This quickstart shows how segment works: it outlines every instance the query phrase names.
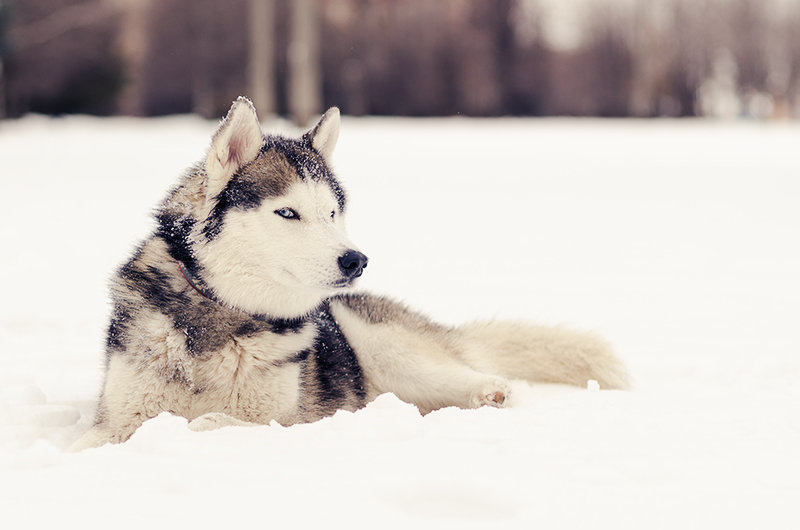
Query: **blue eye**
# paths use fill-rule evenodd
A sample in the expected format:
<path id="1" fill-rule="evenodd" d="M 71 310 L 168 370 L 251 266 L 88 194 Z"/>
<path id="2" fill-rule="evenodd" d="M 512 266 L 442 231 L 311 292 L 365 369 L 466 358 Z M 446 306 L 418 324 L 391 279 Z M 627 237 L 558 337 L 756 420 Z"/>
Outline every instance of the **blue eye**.
<path id="1" fill-rule="evenodd" d="M 291 208 L 282 208 L 275 211 L 276 214 L 286 219 L 299 219 L 299 215 Z"/>

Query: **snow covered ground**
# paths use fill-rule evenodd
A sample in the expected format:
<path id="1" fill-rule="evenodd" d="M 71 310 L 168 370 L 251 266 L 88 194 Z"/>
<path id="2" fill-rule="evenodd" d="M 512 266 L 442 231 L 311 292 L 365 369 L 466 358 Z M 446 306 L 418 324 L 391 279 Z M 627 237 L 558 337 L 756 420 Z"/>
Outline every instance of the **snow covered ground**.
<path id="1" fill-rule="evenodd" d="M 99 527 L 290 528 L 482 528 L 499 524 L 509 528 L 796 528 L 800 491 L 800 159 L 800 125 L 677 121 L 344 119 L 335 169 L 350 191 L 349 234 L 371 259 L 361 287 L 394 296 L 446 323 L 481 318 L 516 318 L 597 330 L 612 341 L 636 378 L 635 390 L 620 392 L 516 384 L 510 409 L 442 410 L 424 417 L 389 394 L 357 413 L 342 413 L 314 424 L 190 432 L 184 419 L 163 415 L 146 423 L 127 443 L 74 454 L 63 451 L 89 424 L 101 377 L 107 277 L 151 227 L 148 213 L 187 165 L 201 157 L 215 124 L 190 117 L 148 120 L 33 117 L 0 124 L 1 249 L 0 356 L 0 525 L 4 528 Z"/>

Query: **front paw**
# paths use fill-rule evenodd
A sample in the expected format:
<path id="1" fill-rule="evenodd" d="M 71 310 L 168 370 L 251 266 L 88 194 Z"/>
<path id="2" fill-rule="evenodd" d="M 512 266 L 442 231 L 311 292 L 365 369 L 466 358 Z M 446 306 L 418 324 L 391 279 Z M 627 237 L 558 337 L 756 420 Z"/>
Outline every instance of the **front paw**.
<path id="1" fill-rule="evenodd" d="M 221 412 L 212 412 L 201 415 L 188 423 L 188 429 L 199 432 L 214 430 L 224 427 L 231 426 L 252 426 L 256 424 L 242 420 Z"/>
<path id="2" fill-rule="evenodd" d="M 474 408 L 484 406 L 503 407 L 507 400 L 510 394 L 510 386 L 506 381 L 497 379 L 489 382 L 481 387 L 479 391 L 472 396 L 471 402 Z"/>

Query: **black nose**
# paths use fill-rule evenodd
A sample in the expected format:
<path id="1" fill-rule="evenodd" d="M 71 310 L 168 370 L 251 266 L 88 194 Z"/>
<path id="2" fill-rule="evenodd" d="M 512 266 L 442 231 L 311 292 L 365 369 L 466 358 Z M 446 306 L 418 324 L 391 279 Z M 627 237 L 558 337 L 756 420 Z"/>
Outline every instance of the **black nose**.
<path id="1" fill-rule="evenodd" d="M 355 250 L 348 250 L 343 255 L 338 258 L 339 267 L 343 275 L 349 280 L 355 279 L 361 275 L 368 262 L 367 256 Z"/>

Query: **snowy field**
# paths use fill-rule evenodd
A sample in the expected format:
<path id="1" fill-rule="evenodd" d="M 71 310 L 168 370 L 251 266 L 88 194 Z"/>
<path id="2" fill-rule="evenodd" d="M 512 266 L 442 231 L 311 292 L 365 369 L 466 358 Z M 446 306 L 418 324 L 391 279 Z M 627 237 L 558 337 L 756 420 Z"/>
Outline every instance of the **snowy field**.
<path id="1" fill-rule="evenodd" d="M 516 383 L 510 409 L 442 410 L 421 418 L 416 409 L 387 394 L 363 410 L 292 428 L 270 426 L 191 433 L 184 419 L 163 415 L 146 423 L 126 444 L 71 454 L 63 450 L 89 426 L 102 375 L 107 278 L 151 227 L 149 212 L 187 165 L 202 157 L 215 124 L 190 117 L 148 120 L 33 117 L 0 124 L 0 189 L 3 196 L 0 325 L 0 528 L 312 528 L 562 528 L 797 528 L 800 483 L 800 125 L 677 121 L 344 119 L 334 167 L 350 192 L 349 235 L 371 259 L 360 287 L 394 296 L 448 324 L 479 318 L 515 318 L 596 330 L 611 340 L 636 379 L 629 393 Z"/>

